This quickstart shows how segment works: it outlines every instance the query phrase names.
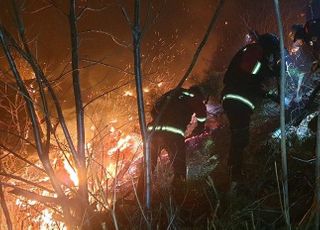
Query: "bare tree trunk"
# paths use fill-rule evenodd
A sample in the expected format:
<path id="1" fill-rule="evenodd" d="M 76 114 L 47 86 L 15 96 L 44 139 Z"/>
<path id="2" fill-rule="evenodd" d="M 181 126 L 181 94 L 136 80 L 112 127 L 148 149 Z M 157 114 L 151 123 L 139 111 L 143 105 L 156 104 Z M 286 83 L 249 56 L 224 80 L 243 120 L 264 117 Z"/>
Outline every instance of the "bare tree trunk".
<path id="1" fill-rule="evenodd" d="M 282 173 L 283 191 L 283 195 L 284 211 L 283 209 L 286 224 L 288 229 L 291 229 L 290 218 L 289 206 L 288 183 L 288 178 L 287 159 L 286 142 L 285 119 L 285 85 L 286 81 L 285 76 L 285 57 L 284 40 L 283 29 L 280 11 L 280 8 L 278 0 L 274 0 L 274 4 L 276 13 L 278 28 L 280 40 L 281 64 L 281 70 L 280 93 L 280 116 L 281 138 L 281 145 L 282 167 Z"/>
<path id="2" fill-rule="evenodd" d="M 3 212 L 5 217 L 8 230 L 12 230 L 13 229 L 11 220 L 10 215 L 5 199 L 4 193 L 2 188 L 2 184 L 0 184 L 0 201 Z"/>
<path id="3" fill-rule="evenodd" d="M 78 36 L 77 25 L 76 4 L 76 0 L 70 0 L 70 5 L 69 20 L 71 36 L 72 60 L 72 71 L 73 85 L 75 101 L 76 110 L 77 130 L 77 153 L 79 160 L 78 164 L 79 184 L 79 194 L 85 207 L 88 207 L 88 194 L 86 165 L 85 152 L 85 135 L 84 116 L 84 112 L 82 98 L 81 93 L 79 67 L 79 60 L 78 49 L 79 45 Z M 83 210 L 84 212 L 87 210 Z"/>
<path id="4" fill-rule="evenodd" d="M 147 209 L 150 210 L 151 208 L 151 155 L 149 146 L 147 143 L 148 135 L 147 131 L 145 115 L 143 94 L 142 85 L 141 61 L 141 32 L 140 19 L 141 15 L 140 10 L 140 0 L 135 0 L 134 9 L 134 24 L 132 29 L 134 53 L 134 67 L 136 87 L 137 99 L 139 119 L 140 128 L 143 142 L 144 162 L 145 167 L 145 171 L 144 176 L 145 174 L 146 189 L 146 193 L 145 200 Z"/>

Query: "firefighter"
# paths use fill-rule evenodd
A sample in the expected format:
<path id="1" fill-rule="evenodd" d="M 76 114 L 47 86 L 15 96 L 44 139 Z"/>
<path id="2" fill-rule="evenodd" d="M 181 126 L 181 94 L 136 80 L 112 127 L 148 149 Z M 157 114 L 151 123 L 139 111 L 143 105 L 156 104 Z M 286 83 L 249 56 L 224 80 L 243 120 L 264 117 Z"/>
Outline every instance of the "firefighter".
<path id="1" fill-rule="evenodd" d="M 299 24 L 293 25 L 292 27 L 294 34 L 293 40 L 295 42 L 299 40 L 304 42 L 308 47 L 312 48 L 312 53 L 314 62 L 313 63 L 311 70 L 312 73 L 317 71 L 319 69 L 320 57 L 320 19 L 312 19 L 308 21 L 307 21 L 304 26 Z"/>
<path id="2" fill-rule="evenodd" d="M 269 33 L 259 35 L 256 42 L 246 45 L 238 51 L 231 61 L 224 77 L 224 88 L 222 92 L 222 102 L 224 110 L 229 122 L 231 133 L 231 140 L 228 163 L 232 185 L 243 180 L 242 165 L 243 152 L 249 141 L 249 128 L 251 117 L 260 99 L 269 98 L 275 101 L 279 102 L 279 96 L 271 92 L 272 86 L 278 86 L 277 79 L 280 74 L 280 45 L 279 40 L 276 35 Z"/>
<path id="3" fill-rule="evenodd" d="M 305 47 L 311 48 L 312 58 L 313 63 L 312 64 L 310 73 L 312 74 L 319 71 L 320 67 L 320 18 L 316 19 L 312 19 L 307 21 L 305 25 L 297 24 L 292 26 L 292 28 L 294 33 L 293 42 L 302 41 L 307 46 Z M 308 98 L 308 100 L 305 105 L 303 110 L 307 113 L 316 109 L 317 105 L 314 101 L 317 96 L 320 89 L 320 84 L 315 82 L 317 85 L 313 90 Z M 311 130 L 314 131 L 317 125 L 317 115 L 310 123 Z M 301 118 L 296 121 L 296 123 L 301 122 Z"/>
<path id="4" fill-rule="evenodd" d="M 157 159 L 162 149 L 165 149 L 168 153 L 174 172 L 173 186 L 174 188 L 185 182 L 186 178 L 186 157 L 185 134 L 187 127 L 190 122 L 193 115 L 195 114 L 197 121 L 197 127 L 193 130 L 192 135 L 197 135 L 204 131 L 206 116 L 206 99 L 201 90 L 201 87 L 194 86 L 189 89 L 180 88 L 175 90 L 172 90 L 164 94 L 155 104 L 151 112 L 152 122 L 148 124 L 148 131 L 154 131 L 152 136 L 150 145 L 151 151 L 151 168 L 153 172 L 157 164 Z M 143 194 L 144 174 L 143 172 L 139 178 L 138 187 L 139 193 Z M 161 112 L 162 116 L 157 124 L 153 124 Z M 170 99 L 168 104 L 164 107 L 169 97 Z"/>

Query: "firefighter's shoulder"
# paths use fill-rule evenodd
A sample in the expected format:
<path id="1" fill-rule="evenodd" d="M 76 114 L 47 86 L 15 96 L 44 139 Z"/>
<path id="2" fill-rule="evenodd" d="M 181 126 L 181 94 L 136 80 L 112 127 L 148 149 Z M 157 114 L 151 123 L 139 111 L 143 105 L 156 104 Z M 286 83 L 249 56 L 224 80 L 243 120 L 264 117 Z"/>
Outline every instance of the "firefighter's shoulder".
<path id="1" fill-rule="evenodd" d="M 248 73 L 252 73 L 252 72 L 255 68 L 258 62 L 259 64 L 263 58 L 263 48 L 257 43 L 253 43 L 245 46 L 240 50 L 238 54 L 239 56 L 239 66 L 241 70 Z"/>

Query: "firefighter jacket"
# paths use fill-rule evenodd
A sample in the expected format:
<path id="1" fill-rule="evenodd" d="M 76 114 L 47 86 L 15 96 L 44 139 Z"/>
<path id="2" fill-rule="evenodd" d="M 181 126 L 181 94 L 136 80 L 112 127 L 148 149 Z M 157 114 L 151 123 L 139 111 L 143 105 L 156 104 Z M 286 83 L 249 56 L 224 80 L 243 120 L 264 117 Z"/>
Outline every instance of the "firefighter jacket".
<path id="1" fill-rule="evenodd" d="M 253 111 L 258 100 L 268 95 L 268 90 L 265 89 L 265 83 L 269 81 L 273 78 L 275 79 L 279 77 L 280 73 L 280 69 L 279 60 L 273 59 L 266 57 L 263 48 L 257 43 L 253 43 L 247 45 L 238 51 L 236 55 L 233 58 L 224 76 L 224 88 L 222 92 L 222 100 L 236 100 L 248 106 Z"/>
<path id="2" fill-rule="evenodd" d="M 151 114 L 153 121 L 148 127 L 149 130 L 155 129 L 157 131 L 163 131 L 176 133 L 184 136 L 187 126 L 190 122 L 193 114 L 195 114 L 197 119 L 198 124 L 197 128 L 198 132 L 202 132 L 204 128 L 204 124 L 206 120 L 206 107 L 204 103 L 204 97 L 190 90 L 182 88 L 176 90 L 172 90 L 164 94 L 155 104 L 152 109 Z M 163 109 L 163 113 L 156 127 L 152 126 L 154 121 Z M 169 104 L 165 108 L 164 105 L 170 96 Z"/>
<path id="3" fill-rule="evenodd" d="M 320 45 L 320 19 L 315 19 L 307 21 L 304 27 L 304 35 L 303 39 L 308 45 L 313 47 L 314 54 L 317 59 L 319 59 Z"/>

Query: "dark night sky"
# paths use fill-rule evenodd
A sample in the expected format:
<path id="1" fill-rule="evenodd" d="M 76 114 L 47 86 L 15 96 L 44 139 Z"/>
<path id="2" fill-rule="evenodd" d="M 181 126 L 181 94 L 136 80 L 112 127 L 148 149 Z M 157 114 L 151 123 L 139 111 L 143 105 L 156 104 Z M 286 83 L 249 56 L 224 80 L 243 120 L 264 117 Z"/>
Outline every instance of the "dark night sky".
<path id="1" fill-rule="evenodd" d="M 205 32 L 214 10 L 217 1 L 211 0 L 161 0 L 152 2 L 151 22 L 145 31 L 142 43 L 144 84 L 155 90 L 150 93 L 151 97 L 160 93 L 164 90 L 174 86 L 183 75 L 190 62 L 195 51 Z M 193 73 L 201 79 L 210 68 L 220 72 L 225 69 L 233 54 L 242 46 L 247 29 L 244 22 L 249 26 L 261 32 L 276 32 L 276 28 L 273 10 L 273 1 L 269 0 L 254 1 L 250 0 L 228 0 L 224 6 L 216 26 L 211 35 L 208 43 L 204 49 Z M 67 0 L 54 0 L 56 6 L 37 11 L 48 4 L 48 0 L 27 0 L 23 15 L 27 34 L 33 48 L 37 53 L 38 59 L 51 79 L 59 75 L 66 63 L 70 62 L 70 43 L 68 19 L 64 14 L 68 13 Z M 91 8 L 107 8 L 101 11 L 88 11 L 78 22 L 79 31 L 92 30 L 104 31 L 114 36 L 127 45 L 131 45 L 131 35 L 130 28 L 118 5 L 116 0 L 79 0 L 79 9 L 87 3 Z M 110 36 L 94 33 L 80 33 L 80 59 L 101 60 L 106 64 L 133 73 L 132 65 L 133 61 L 132 47 L 123 47 L 113 42 Z M 92 93 L 96 95 L 134 77 L 114 68 L 96 65 L 81 71 L 82 88 L 85 100 L 91 99 Z M 305 17 L 306 1 L 302 0 L 281 0 L 284 26 L 287 34 L 292 23 L 304 23 Z M 11 0 L 0 1 L 0 12 L 1 20 L 6 27 L 16 35 L 10 5 Z M 72 92 L 71 88 L 70 73 L 64 79 L 60 87 L 60 95 L 63 100 L 67 100 L 66 106 L 70 107 Z M 103 102 L 106 111 L 115 110 L 118 112 L 109 113 L 109 119 L 116 114 L 123 113 L 122 109 L 112 105 L 115 101 L 109 100 Z M 133 16 L 133 0 L 125 0 L 123 4 L 131 19 Z M 146 1 L 142 1 L 142 9 L 144 19 L 147 11 Z M 165 85 L 160 90 L 156 86 L 161 80 Z M 116 93 L 123 98 L 123 92 L 129 88 L 124 88 Z M 82 61 L 80 65 L 84 66 L 89 63 Z"/>

